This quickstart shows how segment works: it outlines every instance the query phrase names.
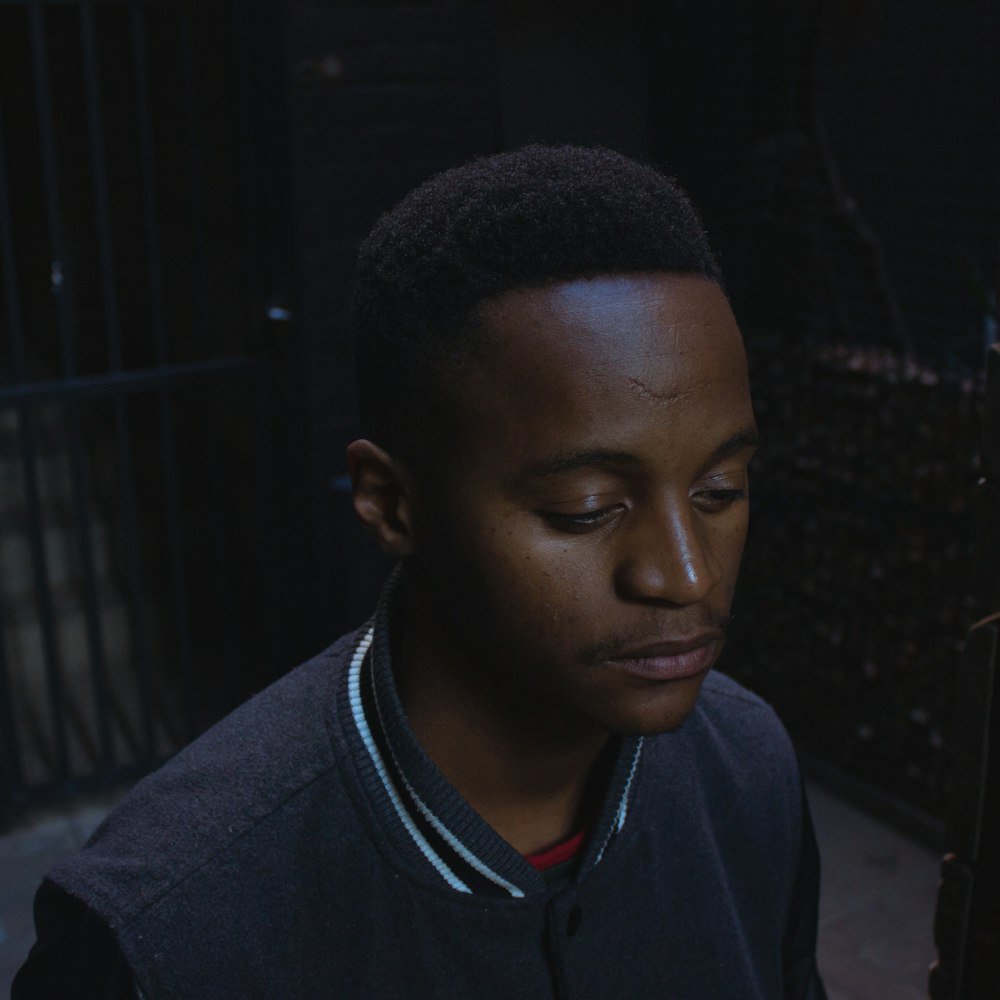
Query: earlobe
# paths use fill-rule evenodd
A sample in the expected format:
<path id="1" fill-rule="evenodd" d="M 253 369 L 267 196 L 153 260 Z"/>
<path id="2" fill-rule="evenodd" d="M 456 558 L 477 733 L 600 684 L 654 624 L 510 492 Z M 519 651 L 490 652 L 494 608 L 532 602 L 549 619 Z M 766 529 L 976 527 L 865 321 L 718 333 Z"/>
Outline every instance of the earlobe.
<path id="1" fill-rule="evenodd" d="M 360 439 L 348 445 L 346 455 L 352 486 L 354 508 L 365 527 L 375 536 L 381 548 L 387 555 L 402 557 L 412 553 L 412 540 L 409 478 L 405 467 L 382 448 L 368 440 Z"/>

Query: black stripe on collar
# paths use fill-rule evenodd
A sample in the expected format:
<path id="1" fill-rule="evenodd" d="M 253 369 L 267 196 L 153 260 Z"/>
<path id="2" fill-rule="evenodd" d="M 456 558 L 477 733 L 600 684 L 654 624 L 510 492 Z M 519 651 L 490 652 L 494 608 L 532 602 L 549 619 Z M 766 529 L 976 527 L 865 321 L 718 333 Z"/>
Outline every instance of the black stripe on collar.
<path id="1" fill-rule="evenodd" d="M 356 739 L 352 739 L 364 787 L 402 853 L 459 892 L 517 898 L 546 891 L 545 879 L 474 811 L 420 747 L 407 721 L 395 685 L 389 642 L 391 617 L 395 612 L 401 575 L 398 567 L 387 584 L 374 617 L 365 630 L 352 656 L 347 679 L 348 701 Z M 602 810 L 585 847 L 575 877 L 579 881 L 602 859 L 611 841 L 625 823 L 629 799 L 641 752 L 642 738 L 622 737 Z"/>

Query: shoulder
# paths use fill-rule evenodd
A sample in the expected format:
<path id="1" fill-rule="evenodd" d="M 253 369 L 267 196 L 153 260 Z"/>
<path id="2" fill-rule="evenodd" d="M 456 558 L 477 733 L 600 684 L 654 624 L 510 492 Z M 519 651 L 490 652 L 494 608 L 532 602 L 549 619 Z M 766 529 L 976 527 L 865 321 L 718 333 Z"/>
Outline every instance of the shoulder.
<path id="1" fill-rule="evenodd" d="M 713 670 L 706 676 L 695 710 L 676 732 L 652 738 L 651 757 L 672 768 L 683 758 L 690 773 L 718 788 L 737 785 L 743 789 L 766 791 L 772 795 L 779 788 L 792 798 L 797 797 L 800 780 L 797 758 L 791 740 L 773 708 L 765 701 L 728 676 Z"/>
<path id="2" fill-rule="evenodd" d="M 741 742 L 767 742 L 790 748 L 791 744 L 783 725 L 772 707 L 762 698 L 744 687 L 728 675 L 712 670 L 705 679 L 694 715 L 697 724 L 713 727 L 724 737 Z"/>
<path id="3" fill-rule="evenodd" d="M 734 864 L 749 877 L 790 886 L 799 855 L 803 817 L 802 779 L 792 742 L 773 709 L 763 700 L 728 677 L 713 671 L 706 677 L 695 710 L 677 730 L 648 738 L 643 747 L 641 779 L 637 784 L 636 798 L 643 825 L 660 837 L 682 829 L 684 842 L 712 850 L 731 877 L 736 878 Z M 774 885 L 765 892 L 773 895 Z"/>
<path id="4" fill-rule="evenodd" d="M 748 689 L 728 675 L 717 670 L 711 670 L 704 680 L 700 697 L 699 706 L 702 710 L 715 714 L 724 714 L 736 718 L 763 723 L 770 722 L 780 727 L 780 723 L 772 707 L 761 697 Z"/>
<path id="5" fill-rule="evenodd" d="M 113 926 L 120 926 L 196 872 L 253 835 L 255 831 L 336 768 L 339 757 L 334 710 L 337 686 L 358 635 L 354 632 L 288 674 L 230 714 L 142 782 L 109 815 L 80 854 L 53 869 L 47 879 L 92 908 Z"/>

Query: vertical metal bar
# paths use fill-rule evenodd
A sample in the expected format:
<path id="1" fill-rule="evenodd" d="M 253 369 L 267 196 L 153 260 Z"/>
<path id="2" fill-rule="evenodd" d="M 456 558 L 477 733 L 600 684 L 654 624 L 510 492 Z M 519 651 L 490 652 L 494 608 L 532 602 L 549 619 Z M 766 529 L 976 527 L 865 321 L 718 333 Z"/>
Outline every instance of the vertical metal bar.
<path id="1" fill-rule="evenodd" d="M 86 114 L 90 143 L 91 165 L 94 188 L 102 298 L 104 305 L 110 369 L 117 372 L 123 368 L 123 359 L 114 265 L 106 159 L 104 151 L 103 124 L 100 106 L 100 93 L 95 35 L 93 21 L 93 4 L 85 0 L 80 5 L 80 25 L 86 105 Z"/>
<path id="2" fill-rule="evenodd" d="M 218 634 L 221 639 L 222 658 L 225 680 L 225 696 L 230 706 L 237 693 L 237 660 L 235 648 L 236 623 L 233 608 L 233 596 L 228 569 L 230 562 L 227 550 L 232 534 L 232 520 L 227 515 L 223 486 L 223 477 L 217 473 L 208 476 L 208 489 L 211 521 L 213 525 L 210 538 L 213 580 L 218 610 Z M 217 416 L 211 422 L 203 453 L 206 457 L 223 452 Z M 221 413 L 221 407 L 215 406 L 212 415 Z"/>
<path id="3" fill-rule="evenodd" d="M 38 474 L 30 407 L 24 405 L 17 408 L 17 434 L 28 518 L 28 537 L 32 568 L 32 578 L 38 609 L 52 732 L 55 749 L 54 761 L 55 767 L 50 779 L 58 783 L 66 780 L 70 774 L 66 726 L 65 694 L 62 681 L 62 657 L 56 630 L 56 618 L 47 561 Z"/>
<path id="4" fill-rule="evenodd" d="M 165 314 L 166 307 L 159 244 L 159 230 L 156 203 L 157 182 L 155 173 L 151 123 L 144 8 L 138 4 L 130 8 L 142 185 L 142 195 L 151 313 L 157 363 L 163 366 L 167 361 Z M 177 632 L 182 709 L 186 736 L 189 740 L 197 734 L 199 724 L 194 695 L 195 690 L 182 545 L 181 517 L 178 495 L 178 474 L 173 435 L 173 405 L 167 388 L 158 390 L 160 446 L 163 468 L 171 586 Z"/>
<path id="5" fill-rule="evenodd" d="M 76 373 L 76 339 L 78 335 L 78 323 L 73 295 L 73 273 L 66 263 L 57 167 L 56 142 L 48 77 L 47 58 L 41 9 L 35 4 L 30 11 L 31 39 L 44 179 L 46 188 L 47 220 L 52 263 L 52 287 L 55 300 L 63 374 L 68 378 Z M 92 548 L 90 504 L 83 461 L 84 450 L 78 404 L 69 398 L 61 403 L 74 515 L 74 526 L 81 565 L 84 610 L 90 671 L 95 694 L 103 766 L 108 769 L 113 762 L 111 737 L 106 708 L 105 654 L 97 596 L 96 578 Z"/>
<path id="6" fill-rule="evenodd" d="M 0 743 L 0 830 L 5 825 L 4 818 L 10 798 L 24 788 L 24 774 L 18 743 L 17 731 L 13 708 L 13 696 L 7 659 L 3 623 L 0 619 L 0 726 L 2 726 L 2 743 Z"/>
<path id="7" fill-rule="evenodd" d="M 56 750 L 54 781 L 63 781 L 69 776 L 69 765 L 61 658 L 56 635 L 54 611 L 46 558 L 36 466 L 28 407 L 21 407 L 18 412 L 18 437 L 25 477 L 25 490 L 29 516 L 29 539 L 45 660 L 50 713 Z M 29 16 L 37 110 L 46 198 L 50 247 L 52 255 L 52 288 L 56 301 L 64 363 L 72 362 L 72 339 L 69 335 L 71 320 L 62 265 L 62 237 L 55 166 L 54 140 L 48 83 L 42 12 L 40 6 L 31 6 Z"/>
<path id="8" fill-rule="evenodd" d="M 18 285 L 15 267 L 14 246 L 8 189 L 4 135 L 3 110 L 0 104 L 0 264 L 7 307 L 7 325 L 12 346 L 14 374 L 19 379 L 26 377 L 27 371 Z M 24 773 L 19 751 L 16 722 L 13 711 L 13 693 L 2 622 L 0 617 L 0 724 L 2 728 L 4 745 L 2 762 L 5 775 L 4 786 L 14 793 L 24 786 Z M 25 407 L 16 410 L 15 418 L 20 424 L 23 420 Z M 0 793 L 0 809 L 3 809 L 3 795 Z"/>
<path id="9" fill-rule="evenodd" d="M 100 89 L 92 2 L 83 2 L 80 9 L 80 19 L 87 118 L 96 206 L 99 263 L 111 371 L 121 371 L 123 360 L 113 249 L 103 125 L 100 104 Z M 117 393 L 113 401 L 115 424 L 115 452 L 123 514 L 126 561 L 129 589 L 127 604 L 134 643 L 137 683 L 140 694 L 147 755 L 152 759 L 157 753 L 150 678 L 150 664 L 144 584 L 139 547 L 138 517 L 126 399 Z"/>
<path id="10" fill-rule="evenodd" d="M 259 82 L 255 77 L 251 48 L 253 36 L 252 23 L 258 15 L 256 5 L 248 5 L 242 0 L 231 0 L 228 6 L 234 29 L 231 40 L 235 71 L 233 83 L 241 97 L 239 101 L 240 143 L 238 154 L 241 188 L 241 220 L 243 227 L 242 253 L 243 275 L 247 287 L 254 287 L 261 277 L 260 261 L 255 251 L 259 247 L 260 215 L 255 209 L 255 195 L 258 179 L 257 148 L 254 142 L 254 111 L 258 104 L 256 88 Z M 253 322 L 259 322 L 259 315 L 254 315 Z"/>
<path id="11" fill-rule="evenodd" d="M 43 179 L 45 184 L 48 234 L 52 259 L 51 266 L 51 286 L 56 305 L 57 321 L 64 373 L 73 374 L 76 368 L 75 337 L 78 324 L 71 292 L 71 273 L 66 266 L 65 249 L 56 161 L 56 143 L 54 131 L 51 96 L 49 85 L 42 9 L 39 4 L 32 4 L 29 14 L 32 54 L 32 63 L 36 92 L 37 112 L 42 160 Z"/>
<path id="12" fill-rule="evenodd" d="M 204 282 L 206 237 L 204 224 L 205 204 L 198 136 L 198 100 L 194 48 L 194 35 L 189 7 L 183 2 L 178 9 L 178 24 L 179 64 L 181 68 L 187 151 L 188 182 L 190 189 L 189 213 L 191 250 L 192 312 L 200 343 L 206 343 L 205 314 L 206 299 Z M 216 346 L 218 346 L 218 335 L 212 334 Z"/>
<path id="13" fill-rule="evenodd" d="M 278 559 L 276 555 L 280 542 L 270 528 L 277 519 L 273 497 L 271 457 L 275 454 L 272 422 L 268 418 L 269 389 L 267 368 L 261 363 L 248 383 L 255 446 L 253 456 L 253 529 L 259 542 L 252 547 L 253 557 L 254 596 L 268 669 L 273 669 L 282 653 L 276 640 L 284 600 L 274 589 L 281 586 L 277 571 Z M 232 84 L 240 96 L 240 144 L 238 150 L 241 183 L 240 214 L 243 232 L 241 290 L 261 289 L 265 279 L 259 250 L 261 225 L 258 198 L 258 148 L 255 142 L 255 114 L 259 114 L 258 86 L 267 85 L 259 77 L 259 64 L 253 57 L 253 45 L 258 36 L 257 24 L 260 14 L 257 4 L 247 4 L 241 0 L 230 0 L 227 6 L 234 28 L 230 40 L 234 71 Z M 256 334 L 262 323 L 261 306 L 258 295 L 254 300 L 254 311 L 247 319 L 246 336 Z"/>
<path id="14" fill-rule="evenodd" d="M 179 14 L 180 59 L 183 68 L 189 175 L 191 195 L 193 320 L 201 343 L 207 342 L 205 327 L 204 252 L 206 237 L 204 222 L 205 199 L 201 173 L 199 144 L 197 86 L 193 32 L 189 5 L 182 4 Z M 219 622 L 223 652 L 222 658 L 230 688 L 236 668 L 234 648 L 235 625 L 233 611 L 232 590 L 229 584 L 225 537 L 229 521 L 226 515 L 221 476 L 211 474 L 207 481 L 211 517 L 217 528 L 210 533 L 216 599 L 219 603 Z M 218 450 L 219 424 L 215 420 L 207 430 L 211 450 Z M 219 337 L 214 334 L 212 347 L 219 348 Z"/>
<path id="15" fill-rule="evenodd" d="M 3 274 L 3 283 L 7 306 L 8 333 L 10 338 L 14 376 L 20 382 L 30 379 L 20 303 L 20 289 L 17 277 L 14 248 L 13 225 L 10 208 L 3 106 L 0 102 L 0 264 Z"/>

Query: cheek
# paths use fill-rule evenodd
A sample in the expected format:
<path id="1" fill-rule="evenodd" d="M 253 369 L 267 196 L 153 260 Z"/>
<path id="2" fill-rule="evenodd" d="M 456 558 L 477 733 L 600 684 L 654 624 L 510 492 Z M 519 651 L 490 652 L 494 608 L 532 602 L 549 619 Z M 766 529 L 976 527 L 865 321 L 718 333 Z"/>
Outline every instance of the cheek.
<path id="1" fill-rule="evenodd" d="M 586 645 L 593 640 L 594 632 L 612 611 L 605 599 L 612 589 L 601 585 L 606 576 L 600 567 L 594 565 L 593 558 L 583 558 L 578 550 L 571 548 L 566 552 L 559 552 L 557 557 L 542 558 L 536 555 L 532 557 L 533 570 L 520 581 L 522 612 L 526 621 L 530 621 L 536 643 L 566 651 Z"/>
<path id="2" fill-rule="evenodd" d="M 738 515 L 734 516 L 724 529 L 719 531 L 714 544 L 718 560 L 722 566 L 725 577 L 733 584 L 739 571 L 746 539 L 748 526 L 748 511 L 744 503 Z"/>
<path id="3" fill-rule="evenodd" d="M 585 583 L 592 578 L 564 558 L 553 557 L 552 551 L 509 547 L 492 553 L 484 583 L 489 587 L 496 615 L 534 647 L 564 647 L 578 643 L 588 619 L 598 610 L 585 595 Z"/>
<path id="4" fill-rule="evenodd" d="M 502 632 L 510 643 L 513 631 L 534 647 L 587 643 L 596 619 L 601 618 L 604 609 L 598 587 L 606 572 L 599 547 L 586 547 L 550 537 L 523 511 L 508 511 L 485 502 L 481 496 L 467 496 L 450 506 L 450 516 L 437 521 L 432 549 L 444 558 L 435 558 L 437 585 L 447 589 L 452 601 L 462 608 L 474 631 L 486 629 L 496 640 Z"/>

